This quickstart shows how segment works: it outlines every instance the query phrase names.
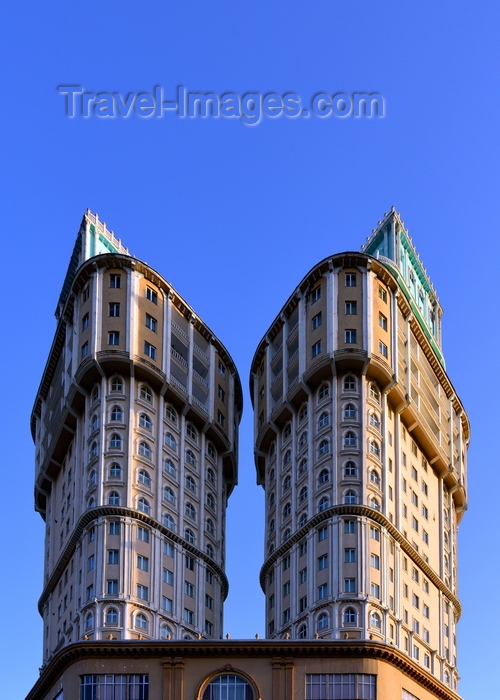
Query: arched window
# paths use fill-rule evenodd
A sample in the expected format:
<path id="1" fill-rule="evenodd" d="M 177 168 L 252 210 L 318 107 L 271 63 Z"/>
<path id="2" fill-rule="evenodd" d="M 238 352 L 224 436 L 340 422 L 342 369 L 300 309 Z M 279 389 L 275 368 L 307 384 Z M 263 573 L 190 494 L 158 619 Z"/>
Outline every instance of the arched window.
<path id="1" fill-rule="evenodd" d="M 299 465 L 298 472 L 299 476 L 307 471 L 307 459 L 302 459 Z"/>
<path id="2" fill-rule="evenodd" d="M 275 455 L 276 449 L 276 444 L 277 443 L 273 442 L 270 444 L 269 451 L 269 457 L 273 457 Z"/>
<path id="3" fill-rule="evenodd" d="M 188 423 L 186 427 L 186 433 L 188 437 L 192 440 L 196 442 L 197 440 L 197 432 L 193 425 L 189 423 Z"/>
<path id="4" fill-rule="evenodd" d="M 308 407 L 307 404 L 303 404 L 300 409 L 299 414 L 299 422 L 302 422 L 307 416 L 308 411 Z"/>
<path id="5" fill-rule="evenodd" d="M 167 404 L 165 410 L 165 417 L 173 423 L 177 423 L 177 415 L 175 409 L 169 404 Z"/>
<path id="6" fill-rule="evenodd" d="M 150 513 L 150 507 L 149 503 L 145 498 L 141 497 L 140 497 L 137 502 L 137 506 L 138 510 L 139 510 L 145 514 L 149 515 Z"/>
<path id="7" fill-rule="evenodd" d="M 99 398 L 100 393 L 99 391 L 99 387 L 96 385 L 93 389 L 91 396 L 91 401 L 92 403 L 98 400 Z"/>
<path id="8" fill-rule="evenodd" d="M 109 608 L 106 612 L 105 619 L 105 623 L 111 625 L 117 625 L 118 623 L 118 611 L 114 608 Z"/>
<path id="9" fill-rule="evenodd" d="M 303 486 L 299 493 L 299 503 L 300 503 L 304 502 L 307 499 L 308 495 L 308 490 L 307 486 Z"/>
<path id="10" fill-rule="evenodd" d="M 299 520 L 299 527 L 303 527 L 306 524 L 307 520 L 307 515 L 306 513 L 302 513 Z"/>
<path id="11" fill-rule="evenodd" d="M 291 514 L 291 503 L 289 502 L 287 502 L 284 507 L 283 510 L 283 517 L 284 519 L 290 516 Z"/>
<path id="12" fill-rule="evenodd" d="M 370 412 L 369 417 L 369 424 L 378 430 L 380 430 L 380 421 L 376 413 L 372 412 Z"/>
<path id="13" fill-rule="evenodd" d="M 186 528 L 185 531 L 185 540 L 189 543 L 194 545 L 195 543 L 195 537 L 194 533 L 190 528 Z"/>
<path id="14" fill-rule="evenodd" d="M 196 511 L 192 503 L 188 502 L 185 505 L 185 514 L 191 518 L 196 520 Z"/>
<path id="15" fill-rule="evenodd" d="M 320 471 L 318 479 L 318 483 L 321 485 L 326 483 L 329 482 L 329 471 L 326 469 L 324 469 Z"/>
<path id="16" fill-rule="evenodd" d="M 376 469 L 372 469 L 369 474 L 370 482 L 371 482 L 377 486 L 380 486 L 380 477 L 378 472 Z"/>
<path id="17" fill-rule="evenodd" d="M 111 415 L 111 421 L 123 421 L 123 412 L 120 406 L 115 406 L 112 408 Z"/>
<path id="18" fill-rule="evenodd" d="M 85 620 L 85 628 L 86 630 L 91 629 L 94 627 L 94 617 L 93 612 L 90 612 L 86 615 Z"/>
<path id="19" fill-rule="evenodd" d="M 91 458 L 96 457 L 98 454 L 98 443 L 95 441 L 91 444 L 90 453 Z"/>
<path id="20" fill-rule="evenodd" d="M 344 504 L 353 505 L 357 503 L 357 497 L 356 493 L 352 490 L 349 490 L 345 493 L 344 498 Z"/>
<path id="21" fill-rule="evenodd" d="M 108 499 L 108 504 L 117 506 L 120 505 L 120 497 L 118 493 L 119 492 L 113 491 L 109 494 Z"/>
<path id="22" fill-rule="evenodd" d="M 147 458 L 151 458 L 151 449 L 149 445 L 149 444 L 144 441 L 140 441 L 138 449 L 139 454 Z"/>
<path id="23" fill-rule="evenodd" d="M 213 559 L 215 558 L 215 554 L 213 546 L 209 543 L 208 543 L 205 550 L 207 555 L 211 558 Z"/>
<path id="24" fill-rule="evenodd" d="M 343 415 L 344 415 L 344 419 L 355 419 L 356 417 L 356 408 L 354 404 L 353 403 L 349 403 L 345 405 Z"/>
<path id="25" fill-rule="evenodd" d="M 356 382 L 355 378 L 351 375 L 347 375 L 344 379 L 343 386 L 343 390 L 346 391 L 355 391 L 356 389 Z"/>
<path id="26" fill-rule="evenodd" d="M 213 679 L 205 689 L 203 693 L 202 700 L 254 700 L 254 694 L 251 685 L 241 676 L 226 674 Z"/>
<path id="27" fill-rule="evenodd" d="M 95 506 L 95 498 L 93 497 L 91 497 L 88 502 L 88 508 L 94 508 Z"/>
<path id="28" fill-rule="evenodd" d="M 269 506 L 272 507 L 275 505 L 275 493 L 273 492 L 271 492 L 269 499 Z"/>
<path id="29" fill-rule="evenodd" d="M 381 630 L 381 619 L 378 613 L 373 611 L 370 614 L 370 627 L 380 630 Z"/>
<path id="30" fill-rule="evenodd" d="M 320 386 L 318 397 L 319 396 L 320 401 L 328 397 L 330 393 L 329 388 L 329 384 L 325 383 Z"/>
<path id="31" fill-rule="evenodd" d="M 380 393 L 378 388 L 375 384 L 371 383 L 370 385 L 369 394 L 370 398 L 377 402 L 378 403 L 380 403 Z"/>
<path id="32" fill-rule="evenodd" d="M 369 506 L 378 511 L 380 511 L 380 505 L 378 501 L 375 497 L 370 497 L 369 500 Z"/>
<path id="33" fill-rule="evenodd" d="M 291 435 L 291 424 L 289 421 L 285 426 L 283 433 L 283 435 L 284 439 L 288 439 Z"/>
<path id="34" fill-rule="evenodd" d="M 275 522 L 274 518 L 272 519 L 271 520 L 269 526 L 270 533 L 274 533 L 275 531 Z"/>
<path id="35" fill-rule="evenodd" d="M 96 471 L 93 469 L 90 473 L 89 478 L 89 482 L 90 486 L 91 486 L 95 485 L 96 481 Z"/>
<path id="36" fill-rule="evenodd" d="M 165 500 L 173 504 L 175 503 L 175 496 L 173 491 L 170 487 L 166 486 L 163 490 L 163 496 Z"/>
<path id="37" fill-rule="evenodd" d="M 165 445 L 166 445 L 172 449 L 175 450 L 177 449 L 177 445 L 176 440 L 172 433 L 170 432 L 166 432 L 165 435 L 164 439 Z"/>
<path id="38" fill-rule="evenodd" d="M 307 625 L 305 624 L 303 624 L 299 627 L 298 632 L 298 637 L 299 639 L 303 639 L 307 638 Z"/>
<path id="39" fill-rule="evenodd" d="M 147 620 L 146 616 L 142 613 L 138 613 L 135 617 L 135 627 L 139 629 L 146 630 L 147 630 L 148 626 Z"/>
<path id="40" fill-rule="evenodd" d="M 190 450 L 188 450 L 190 449 L 186 450 L 186 462 L 190 464 L 191 466 L 196 467 L 196 457 L 194 453 Z"/>
<path id="41" fill-rule="evenodd" d="M 207 481 L 214 486 L 216 481 L 215 474 L 214 470 L 212 468 L 208 468 L 207 470 L 206 477 Z"/>
<path id="42" fill-rule="evenodd" d="M 120 435 L 116 433 L 113 433 L 110 439 L 110 448 L 113 449 L 121 449 L 122 447 L 122 440 Z"/>
<path id="43" fill-rule="evenodd" d="M 357 439 L 355 433 L 352 431 L 347 431 L 345 435 L 344 436 L 343 444 L 344 448 L 352 448 L 357 446 Z"/>
<path id="44" fill-rule="evenodd" d="M 302 449 L 307 446 L 308 435 L 307 431 L 304 431 L 301 436 L 299 442 L 299 449 Z"/>
<path id="45" fill-rule="evenodd" d="M 370 448 L 369 448 L 371 453 L 378 457 L 380 457 L 380 447 L 378 443 L 374 440 L 370 441 Z"/>
<path id="46" fill-rule="evenodd" d="M 97 414 L 95 414 L 92 416 L 91 425 L 91 432 L 93 432 L 98 429 L 99 422 L 98 424 L 98 418 Z"/>
<path id="47" fill-rule="evenodd" d="M 163 639 L 168 640 L 172 638 L 172 633 L 170 628 L 166 625 L 162 625 L 160 629 L 160 638 Z"/>
<path id="48" fill-rule="evenodd" d="M 139 423 L 140 427 L 142 427 L 150 431 L 152 428 L 152 424 L 151 420 L 147 414 L 145 413 L 141 413 L 139 417 Z"/>
<path id="49" fill-rule="evenodd" d="M 318 421 L 318 428 L 322 428 L 328 425 L 329 425 L 330 419 L 329 414 L 325 411 L 323 411 L 320 415 Z"/>
<path id="50" fill-rule="evenodd" d="M 165 527 L 173 531 L 175 531 L 175 522 L 173 517 L 169 514 L 165 514 L 163 518 L 163 523 Z"/>
<path id="51" fill-rule="evenodd" d="M 356 477 L 357 473 L 357 469 L 356 465 L 353 461 L 349 461 L 345 464 L 344 469 L 344 476 L 347 477 Z"/>
<path id="52" fill-rule="evenodd" d="M 329 498 L 325 496 L 320 501 L 318 507 L 318 512 L 322 512 L 328 508 L 329 506 Z"/>
<path id="53" fill-rule="evenodd" d="M 140 389 L 140 399 L 141 399 L 148 402 L 148 403 L 152 403 L 153 399 L 153 397 L 151 389 L 146 385 L 142 385 Z"/>
<path id="54" fill-rule="evenodd" d="M 215 535 L 215 528 L 213 520 L 211 518 L 207 518 L 206 525 L 206 530 L 209 534 L 214 535 Z"/>
<path id="55" fill-rule="evenodd" d="M 326 612 L 322 612 L 319 616 L 317 620 L 317 629 L 320 630 L 328 628 L 329 622 L 328 614 Z"/>
<path id="56" fill-rule="evenodd" d="M 289 528 L 287 528 L 284 533 L 283 537 L 283 541 L 287 541 L 289 538 L 291 534 L 291 529 Z"/>
<path id="57" fill-rule="evenodd" d="M 216 460 L 217 454 L 216 450 L 213 444 L 214 443 L 208 442 L 207 445 L 207 453 L 209 457 L 213 460 Z"/>
<path id="58" fill-rule="evenodd" d="M 285 465 L 289 464 L 291 461 L 291 451 L 289 450 L 287 450 L 284 456 L 283 463 Z"/>
<path id="59" fill-rule="evenodd" d="M 146 486 L 150 487 L 151 485 L 151 479 L 149 474 L 146 470 L 142 469 L 140 469 L 138 475 L 138 481 Z"/>
<path id="60" fill-rule="evenodd" d="M 355 624 L 356 622 L 356 612 L 354 608 L 350 607 L 349 607 L 344 610 L 343 617 L 343 624 Z"/>
<path id="61" fill-rule="evenodd" d="M 112 378 L 111 383 L 111 390 L 112 392 L 121 393 L 123 392 L 123 381 L 121 377 L 116 376 Z"/>
<path id="62" fill-rule="evenodd" d="M 171 459 L 166 459 L 164 463 L 164 468 L 165 472 L 173 476 L 175 476 L 175 471 L 176 473 L 175 467 Z"/>
<path id="63" fill-rule="evenodd" d="M 289 475 L 287 475 L 284 480 L 283 485 L 283 490 L 284 492 L 288 490 L 291 486 L 291 476 Z"/>
<path id="64" fill-rule="evenodd" d="M 186 488 L 194 492 L 196 492 L 196 484 L 195 480 L 191 475 L 187 475 L 185 480 Z"/>
<path id="65" fill-rule="evenodd" d="M 213 495 L 209 492 L 208 492 L 206 496 L 206 505 L 213 510 L 215 510 L 215 499 Z"/>
<path id="66" fill-rule="evenodd" d="M 319 455 L 323 455 L 328 453 L 330 448 L 329 445 L 329 441 L 325 439 L 320 442 L 318 451 Z"/>
<path id="67" fill-rule="evenodd" d="M 111 464 L 110 471 L 110 477 L 121 478 L 122 474 L 122 470 L 120 465 L 118 463 L 114 462 Z"/>

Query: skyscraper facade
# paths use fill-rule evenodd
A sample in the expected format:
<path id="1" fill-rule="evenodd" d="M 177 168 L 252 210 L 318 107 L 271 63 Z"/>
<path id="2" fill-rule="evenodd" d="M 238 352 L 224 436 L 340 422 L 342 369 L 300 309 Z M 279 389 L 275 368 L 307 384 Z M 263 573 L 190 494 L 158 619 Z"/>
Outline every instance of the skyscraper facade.
<path id="1" fill-rule="evenodd" d="M 252 364 L 250 387 L 255 417 L 255 456 L 258 479 L 266 491 L 266 540 L 261 585 L 266 597 L 266 621 L 268 638 L 359 640 L 370 639 L 401 650 L 411 661 L 453 689 L 457 689 L 456 624 L 462 610 L 457 595 L 457 527 L 466 506 L 466 456 L 470 423 L 446 372 L 441 346 L 441 309 L 437 295 L 396 210 L 386 215 L 360 252 L 346 252 L 324 259 L 309 272 L 292 293 L 259 345 Z"/>
<path id="2" fill-rule="evenodd" d="M 83 218 L 57 308 L 57 329 L 33 409 L 32 431 L 36 446 L 35 506 L 46 522 L 44 582 L 39 607 L 44 623 L 44 664 L 62 647 L 78 640 L 128 639 L 221 638 L 223 602 L 229 588 L 225 573 L 225 512 L 228 498 L 237 480 L 237 437 L 242 408 L 242 395 L 238 374 L 226 349 L 180 295 L 152 268 L 133 257 L 96 216 L 89 212 Z"/>

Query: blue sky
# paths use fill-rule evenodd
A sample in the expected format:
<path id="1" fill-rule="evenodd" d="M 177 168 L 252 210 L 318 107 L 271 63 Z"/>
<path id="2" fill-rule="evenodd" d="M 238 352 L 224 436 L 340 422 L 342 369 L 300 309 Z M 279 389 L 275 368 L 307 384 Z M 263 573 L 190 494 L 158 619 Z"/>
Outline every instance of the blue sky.
<path id="1" fill-rule="evenodd" d="M 393 203 L 401 214 L 444 305 L 444 349 L 449 375 L 473 423 L 469 460 L 469 508 L 460 527 L 459 591 L 464 611 L 458 630 L 460 691 L 465 697 L 491 696 L 489 670 L 494 667 L 497 638 L 487 607 L 500 573 L 492 543 L 499 530 L 492 481 L 499 465 L 491 437 L 498 433 L 491 392 L 498 388 L 495 355 L 498 344 L 498 269 L 489 259 L 499 239 L 499 8 L 497 3 L 348 0 L 257 0 L 248 4 L 224 1 L 73 2 L 11 3 L 3 12 L 2 149 L 2 236 L 4 251 L 2 325 L 12 340 L 1 345 L 4 498 L 5 592 L 16 600 L 4 614 L 2 690 L 8 698 L 23 698 L 34 682 L 41 662 L 42 630 L 36 604 L 42 587 L 43 521 L 33 510 L 33 447 L 29 430 L 30 413 L 55 327 L 53 313 L 82 215 L 88 206 L 114 230 L 131 252 L 160 271 L 220 337 L 237 363 L 245 392 L 245 412 L 241 427 L 240 483 L 230 500 L 228 515 L 228 571 L 230 592 L 225 611 L 225 627 L 234 639 L 264 635 L 264 603 L 257 579 L 263 556 L 263 492 L 255 486 L 248 376 L 251 358 L 262 335 L 298 282 L 317 261 L 332 253 L 358 249 Z M 317 93 L 377 92 L 385 97 L 384 119 L 265 117 L 254 127 L 229 118 L 181 118 L 170 112 L 162 118 L 67 118 L 58 85 L 80 85 L 89 92 L 148 93 L 158 84 L 171 100 L 179 84 L 194 92 L 299 94 L 305 105 Z"/>

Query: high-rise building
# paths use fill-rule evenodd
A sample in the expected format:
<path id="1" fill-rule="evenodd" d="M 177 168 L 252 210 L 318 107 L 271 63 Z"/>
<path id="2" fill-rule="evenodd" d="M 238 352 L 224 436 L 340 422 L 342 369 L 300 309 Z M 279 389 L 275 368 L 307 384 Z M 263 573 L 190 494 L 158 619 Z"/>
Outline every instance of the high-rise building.
<path id="1" fill-rule="evenodd" d="M 318 263 L 295 289 L 259 345 L 251 367 L 251 396 L 255 413 L 255 456 L 258 481 L 266 490 L 265 558 L 260 577 L 266 604 L 266 639 L 244 640 L 223 639 L 222 606 L 229 586 L 224 571 L 225 508 L 237 478 L 237 434 L 243 395 L 235 366 L 223 345 L 163 277 L 131 255 L 94 214 L 84 216 L 56 310 L 57 329 L 33 411 L 32 429 L 36 447 L 35 503 L 46 524 L 44 581 L 39 607 L 44 623 L 42 670 L 27 700 L 306 700 L 457 700 L 456 624 L 461 611 L 457 595 L 456 527 L 466 506 L 465 481 L 469 424 L 446 372 L 441 347 L 441 306 L 397 212 L 391 209 L 360 252 L 340 253 Z"/>
<path id="2" fill-rule="evenodd" d="M 32 413 L 32 431 L 36 446 L 35 503 L 46 524 L 44 582 L 39 608 L 44 621 L 43 663 L 47 663 L 57 650 L 77 640 L 127 639 L 222 638 L 223 602 L 229 588 L 225 573 L 225 512 L 228 498 L 237 480 L 237 437 L 242 408 L 242 393 L 238 374 L 227 350 L 183 299 L 155 270 L 132 256 L 97 217 L 89 212 L 83 218 L 57 308 L 57 329 Z"/>
<path id="3" fill-rule="evenodd" d="M 441 308 L 434 289 L 398 214 L 392 209 L 359 252 L 347 252 L 331 256 L 315 265 L 292 293 L 260 343 L 252 363 L 251 394 L 255 417 L 255 456 L 258 478 L 266 493 L 265 561 L 261 571 L 261 585 L 266 597 L 266 623 L 268 638 L 370 640 L 401 650 L 411 661 L 455 691 L 457 687 L 456 624 L 462 610 L 457 595 L 457 527 L 466 506 L 466 456 L 470 423 L 446 372 L 441 346 Z"/>

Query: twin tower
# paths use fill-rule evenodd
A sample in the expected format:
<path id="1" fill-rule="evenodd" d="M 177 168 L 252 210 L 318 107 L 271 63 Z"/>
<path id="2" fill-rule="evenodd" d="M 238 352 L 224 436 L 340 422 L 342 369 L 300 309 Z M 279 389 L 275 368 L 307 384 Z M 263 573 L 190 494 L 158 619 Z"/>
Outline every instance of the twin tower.
<path id="1" fill-rule="evenodd" d="M 83 218 L 56 310 L 57 328 L 33 410 L 32 432 L 36 447 L 35 505 L 46 523 L 43 588 L 38 607 L 44 622 L 42 673 L 28 698 L 52 700 L 284 700 L 377 699 L 417 700 L 457 698 L 456 624 L 462 611 L 457 595 L 457 526 L 466 507 L 466 454 L 469 438 L 469 421 L 448 377 L 441 349 L 441 306 L 397 211 L 387 213 L 360 252 L 338 253 L 318 263 L 299 283 L 258 345 L 251 365 L 250 390 L 253 407 L 257 480 L 265 490 L 265 543 L 260 579 L 266 605 L 266 639 L 223 640 L 223 603 L 229 587 L 225 573 L 225 510 L 237 478 L 238 431 L 243 395 L 238 372 L 226 348 L 179 294 L 153 268 L 133 257 L 90 210 Z"/>

